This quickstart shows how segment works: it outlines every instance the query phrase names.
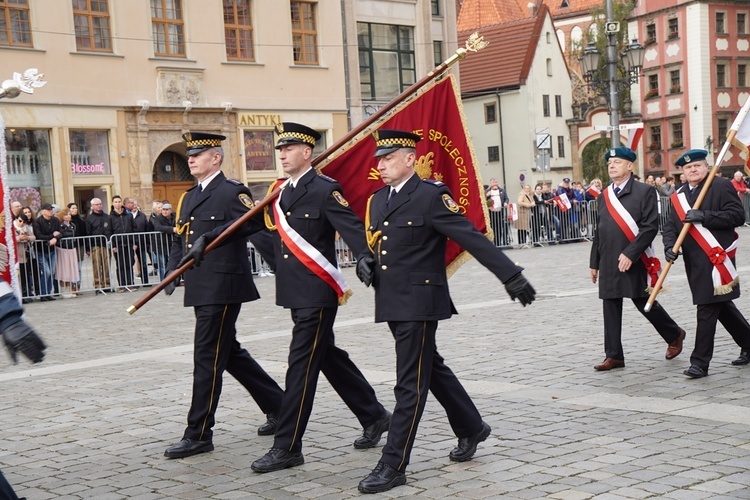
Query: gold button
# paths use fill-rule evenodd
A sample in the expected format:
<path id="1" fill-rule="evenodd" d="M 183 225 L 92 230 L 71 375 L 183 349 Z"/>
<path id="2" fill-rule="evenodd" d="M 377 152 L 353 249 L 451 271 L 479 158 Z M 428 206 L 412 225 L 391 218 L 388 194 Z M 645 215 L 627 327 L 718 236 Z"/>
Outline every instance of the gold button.
<path id="1" fill-rule="evenodd" d="M 215 216 L 211 216 L 211 220 L 214 220 L 215 218 Z"/>
<path id="2" fill-rule="evenodd" d="M 194 220 L 196 218 L 193 216 L 191 216 L 191 220 Z"/>
<path id="3" fill-rule="evenodd" d="M 388 226 L 389 224 L 388 220 L 387 222 L 386 220 L 383 224 L 384 226 Z"/>
<path id="4" fill-rule="evenodd" d="M 371 230 L 374 229 L 374 226 L 370 225 L 372 226 L 369 226 L 370 231 Z"/>
<path id="5" fill-rule="evenodd" d="M 192 244 L 188 244 L 187 247 L 190 248 L 192 247 Z"/>
<path id="6" fill-rule="evenodd" d="M 425 281 L 425 284 L 429 284 L 430 282 L 429 278 L 428 280 L 427 278 Z"/>
<path id="7" fill-rule="evenodd" d="M 195 232 L 191 231 L 188 233 L 192 235 L 192 234 Z"/>
<path id="8" fill-rule="evenodd" d="M 387 267 L 386 265 L 382 265 L 381 268 L 381 269 L 385 271 L 386 269 L 387 271 Z"/>
<path id="9" fill-rule="evenodd" d="M 288 254 L 284 254 L 284 258 L 287 259 L 289 258 L 289 255 Z"/>
<path id="10" fill-rule="evenodd" d="M 291 216 L 291 212 L 289 210 L 286 214 L 287 216 Z"/>
<path id="11" fill-rule="evenodd" d="M 383 235 L 385 236 L 382 236 L 382 239 L 385 240 L 383 241 L 388 240 L 388 236 L 387 235 Z"/>
<path id="12" fill-rule="evenodd" d="M 388 253 L 386 252 L 388 251 L 385 250 L 381 251 L 382 256 L 383 255 L 385 255 Z"/>
<path id="13" fill-rule="evenodd" d="M 407 225 L 412 225 L 412 221 L 408 221 Z"/>
<path id="14" fill-rule="evenodd" d="M 309 214 L 306 213 L 305 216 L 307 219 L 309 216 Z"/>

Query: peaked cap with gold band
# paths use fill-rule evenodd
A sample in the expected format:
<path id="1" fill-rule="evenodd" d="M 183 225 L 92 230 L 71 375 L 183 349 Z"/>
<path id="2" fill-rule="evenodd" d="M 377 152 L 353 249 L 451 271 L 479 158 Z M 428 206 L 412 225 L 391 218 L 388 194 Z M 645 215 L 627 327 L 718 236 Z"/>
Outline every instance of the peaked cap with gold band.
<path id="1" fill-rule="evenodd" d="M 372 137 L 376 142 L 376 146 L 375 157 L 386 155 L 401 148 L 416 148 L 416 143 L 422 140 L 420 136 L 411 132 L 388 129 L 381 129 L 372 133 Z"/>
<path id="2" fill-rule="evenodd" d="M 276 125 L 275 129 L 278 139 L 275 149 L 279 149 L 284 146 L 292 144 L 304 144 L 309 145 L 313 149 L 317 141 L 321 138 L 321 134 L 311 128 L 304 125 L 292 122 L 284 122 Z"/>
<path id="3" fill-rule="evenodd" d="M 226 137 L 218 134 L 198 132 L 188 132 L 182 135 L 182 137 L 186 144 L 187 154 L 189 156 L 196 155 L 207 149 L 217 147 L 221 147 L 222 141 L 226 139 Z"/>

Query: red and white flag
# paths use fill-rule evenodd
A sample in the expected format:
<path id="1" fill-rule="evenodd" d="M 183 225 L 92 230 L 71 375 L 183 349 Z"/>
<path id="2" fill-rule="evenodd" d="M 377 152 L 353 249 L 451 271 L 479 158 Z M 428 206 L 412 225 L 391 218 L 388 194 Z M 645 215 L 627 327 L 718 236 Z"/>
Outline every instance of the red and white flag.
<path id="1" fill-rule="evenodd" d="M 571 203 L 566 193 L 562 193 L 554 197 L 553 199 L 559 209 L 564 212 L 571 208 Z"/>
<path id="2" fill-rule="evenodd" d="M 633 129 L 630 133 L 628 138 L 627 147 L 634 151 L 636 151 L 641 137 L 644 131 L 643 127 Z"/>
<path id="3" fill-rule="evenodd" d="M 591 184 L 587 190 L 587 193 L 593 197 L 596 198 L 601 194 L 601 190 L 596 186 Z"/>
<path id="4" fill-rule="evenodd" d="M 750 175 L 750 120 L 745 119 L 748 113 L 748 109 L 750 106 L 750 98 L 748 98 L 732 126 L 730 130 L 736 130 L 737 132 L 732 142 L 733 145 L 741 150 L 745 153 L 745 170 L 748 175 Z"/>
<path id="5" fill-rule="evenodd" d="M 517 204 L 513 203 L 509 203 L 507 207 L 508 211 L 508 220 L 511 222 L 518 220 L 518 213 Z"/>

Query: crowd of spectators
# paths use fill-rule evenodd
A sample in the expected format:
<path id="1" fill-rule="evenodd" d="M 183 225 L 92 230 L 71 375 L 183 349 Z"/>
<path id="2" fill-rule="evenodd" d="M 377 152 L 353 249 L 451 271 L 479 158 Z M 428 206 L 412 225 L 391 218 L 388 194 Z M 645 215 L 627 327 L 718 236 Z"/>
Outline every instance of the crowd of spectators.
<path id="1" fill-rule="evenodd" d="M 116 264 L 117 292 L 124 292 L 130 286 L 135 285 L 138 277 L 141 286 L 149 286 L 149 275 L 163 279 L 175 226 L 171 203 L 166 200 L 153 202 L 151 216 L 144 214 L 134 198 L 114 195 L 109 212 L 104 211 L 102 201 L 98 198 L 92 199 L 90 212 L 83 217 L 76 202 L 63 207 L 44 202 L 37 213 L 17 201 L 11 203 L 16 240 L 19 279 L 24 303 L 30 303 L 35 296 L 41 301 L 53 301 L 56 297 L 72 298 L 81 293 L 82 269 L 86 258 L 90 258 L 93 272 L 93 289 L 98 293 L 104 293 L 112 288 L 109 269 L 110 251 Z"/>

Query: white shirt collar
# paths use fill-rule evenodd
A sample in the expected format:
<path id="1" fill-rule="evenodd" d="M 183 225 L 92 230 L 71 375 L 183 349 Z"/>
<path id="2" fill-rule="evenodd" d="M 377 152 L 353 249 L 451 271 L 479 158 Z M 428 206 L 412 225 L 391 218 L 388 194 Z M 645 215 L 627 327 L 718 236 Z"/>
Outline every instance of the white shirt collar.
<path id="1" fill-rule="evenodd" d="M 295 188 L 296 188 L 299 180 L 309 172 L 312 168 L 312 166 L 310 166 L 295 179 L 294 180 L 290 180 L 290 185 Z"/>
<path id="2" fill-rule="evenodd" d="M 200 182 L 201 188 L 201 190 L 205 190 L 210 183 L 214 178 L 218 176 L 221 171 L 222 170 L 217 170 L 216 172 L 207 178 Z"/>

